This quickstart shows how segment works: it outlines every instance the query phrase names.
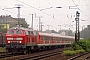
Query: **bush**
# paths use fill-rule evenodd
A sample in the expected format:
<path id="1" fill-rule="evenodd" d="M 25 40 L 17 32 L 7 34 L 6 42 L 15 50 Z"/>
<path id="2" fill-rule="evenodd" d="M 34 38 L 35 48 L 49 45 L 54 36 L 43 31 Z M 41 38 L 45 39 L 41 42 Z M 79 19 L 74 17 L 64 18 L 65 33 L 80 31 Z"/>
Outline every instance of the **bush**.
<path id="1" fill-rule="evenodd" d="M 89 52 L 90 52 L 90 48 L 87 48 L 86 51 Z"/>
<path id="2" fill-rule="evenodd" d="M 71 48 L 74 50 L 82 50 L 82 46 L 81 46 L 74 41 L 71 45 Z"/>
<path id="3" fill-rule="evenodd" d="M 76 50 L 76 53 L 84 53 L 86 51 L 82 49 L 83 50 Z"/>
<path id="4" fill-rule="evenodd" d="M 83 50 L 84 49 L 86 51 L 90 51 L 90 40 L 88 39 L 86 40 L 81 40 L 80 43 L 80 47 L 81 45 Z"/>
<path id="5" fill-rule="evenodd" d="M 76 52 L 75 51 L 65 50 L 67 51 L 63 51 L 64 55 L 69 56 L 76 54 Z"/>
<path id="6" fill-rule="evenodd" d="M 82 50 L 82 49 L 86 51 L 89 51 L 90 53 L 90 39 L 86 39 L 88 40 L 80 40 L 79 43 L 76 43 L 75 41 L 71 44 L 71 48 L 74 50 Z"/>

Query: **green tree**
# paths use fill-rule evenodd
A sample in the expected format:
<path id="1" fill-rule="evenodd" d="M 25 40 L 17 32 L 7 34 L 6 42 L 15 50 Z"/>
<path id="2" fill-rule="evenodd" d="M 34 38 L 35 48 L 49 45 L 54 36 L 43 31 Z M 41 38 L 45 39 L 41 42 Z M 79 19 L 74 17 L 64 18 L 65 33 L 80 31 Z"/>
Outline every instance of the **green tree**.
<path id="1" fill-rule="evenodd" d="M 7 29 L 3 27 L 5 26 L 1 25 L 0 26 L 0 32 L 6 33 Z"/>
<path id="2" fill-rule="evenodd" d="M 22 24 L 22 27 L 27 28 L 29 27 L 29 23 L 28 25 L 27 22 L 25 20 L 21 20 L 20 23 L 21 26 Z M 15 27 L 17 25 L 15 24 L 11 26 L 10 24 L 10 28 Z"/>
<path id="3" fill-rule="evenodd" d="M 26 21 L 21 21 L 20 24 L 22 24 L 22 27 L 28 28 L 29 24 L 28 25 Z"/>
<path id="4" fill-rule="evenodd" d="M 51 33 L 58 33 L 56 31 L 52 30 L 51 29 Z"/>
<path id="5" fill-rule="evenodd" d="M 81 50 L 82 48 L 82 46 L 81 46 L 74 41 L 71 45 L 72 49 L 75 50 Z"/>

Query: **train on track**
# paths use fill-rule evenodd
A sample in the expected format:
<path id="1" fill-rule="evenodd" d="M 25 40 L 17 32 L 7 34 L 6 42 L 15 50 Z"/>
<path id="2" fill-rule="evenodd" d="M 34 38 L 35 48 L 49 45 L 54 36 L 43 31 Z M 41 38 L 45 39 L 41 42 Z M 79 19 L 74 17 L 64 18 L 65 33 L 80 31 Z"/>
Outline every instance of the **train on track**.
<path id="1" fill-rule="evenodd" d="M 27 28 L 19 27 L 15 27 L 11 28 L 7 31 L 6 36 L 6 50 L 9 51 L 20 51 L 28 53 L 31 51 L 36 50 L 44 49 L 48 49 L 56 47 L 61 47 L 66 45 L 69 46 L 75 39 L 75 37 L 69 36 L 63 36 L 59 34 L 52 33 L 48 33 L 40 32 Z"/>

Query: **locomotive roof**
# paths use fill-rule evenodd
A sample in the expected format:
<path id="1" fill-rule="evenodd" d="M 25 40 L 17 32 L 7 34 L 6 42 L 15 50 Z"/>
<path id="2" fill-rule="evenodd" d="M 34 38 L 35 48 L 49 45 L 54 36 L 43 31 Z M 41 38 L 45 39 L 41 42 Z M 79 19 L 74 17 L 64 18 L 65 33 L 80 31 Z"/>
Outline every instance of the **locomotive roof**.
<path id="1" fill-rule="evenodd" d="M 19 29 L 31 31 L 36 31 L 34 30 L 29 28 L 19 27 L 13 27 L 9 29 Z"/>

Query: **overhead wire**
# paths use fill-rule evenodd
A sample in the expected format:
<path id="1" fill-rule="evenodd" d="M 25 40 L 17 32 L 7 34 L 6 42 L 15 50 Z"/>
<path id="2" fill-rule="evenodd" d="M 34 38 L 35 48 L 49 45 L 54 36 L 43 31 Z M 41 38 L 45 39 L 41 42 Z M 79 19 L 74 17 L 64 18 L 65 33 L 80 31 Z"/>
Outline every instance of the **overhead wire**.
<path id="1" fill-rule="evenodd" d="M 90 19 L 90 17 L 87 16 L 77 5 L 74 1 L 74 0 L 71 1 L 75 4 L 75 5 L 79 11 L 81 11 L 84 15 Z"/>
<path id="2" fill-rule="evenodd" d="M 5 9 L 2 9 L 0 8 L 2 10 L 15 14 L 18 14 L 13 12 L 12 12 Z"/>
<path id="3" fill-rule="evenodd" d="M 46 0 L 50 6 L 53 7 L 52 4 L 49 1 Z M 71 17 L 71 19 L 70 18 L 67 14 L 66 17 L 69 19 L 72 20 L 72 17 Z M 61 15 L 65 17 L 65 15 L 62 14 L 61 12 Z M 70 25 L 72 25 L 70 24 Z M 56 10 L 56 9 L 55 9 Z M 71 16 L 72 16 L 72 15 Z"/>
<path id="4" fill-rule="evenodd" d="M 46 0 L 51 7 L 53 8 L 52 4 L 47 0 Z M 65 17 L 66 16 L 61 13 L 61 15 Z M 57 11 L 56 8 L 55 10 Z M 54 15 L 53 16 L 54 18 Z"/>
<path id="5" fill-rule="evenodd" d="M 1 10 L 14 14 L 18 14 L 14 12 L 12 12 L 6 9 L 11 9 L 11 8 L 0 8 Z M 13 9 L 15 8 L 12 8 L 12 10 Z M 21 16 L 23 16 L 22 14 Z M 1 6 L 0 5 L 0 7 L 1 7 Z"/>
<path id="6" fill-rule="evenodd" d="M 41 11 L 41 10 L 30 5 L 26 3 L 19 0 L 16 0 L 30 7 L 42 12 L 46 14 L 47 15 L 52 17 L 52 16 L 48 14 L 43 11 Z"/>
<path id="7" fill-rule="evenodd" d="M 51 7 L 53 7 L 51 3 L 50 2 L 46 0 Z M 66 17 L 71 20 L 73 19 L 70 19 L 70 18 L 67 14 Z M 65 14 L 64 16 L 61 12 L 61 15 L 65 17 Z M 56 10 L 56 9 L 55 8 L 55 10 Z"/>
<path id="8" fill-rule="evenodd" d="M 51 3 L 47 0 L 46 0 L 51 7 L 53 7 Z M 61 13 L 61 15 L 65 17 L 66 16 Z"/>
<path id="9" fill-rule="evenodd" d="M 54 19 L 59 20 L 57 18 L 53 18 L 53 17 L 54 16 L 50 15 L 43 11 L 30 5 L 26 3 L 19 0 L 17 0 L 17 1 L 22 3 L 30 7 L 42 12 L 47 15 L 51 17 Z"/>
<path id="10" fill-rule="evenodd" d="M 19 0 L 16 0 L 30 7 L 40 11 L 47 15 L 52 17 L 52 16 L 48 14 L 43 11 L 41 11 L 41 10 L 30 5 L 26 3 Z"/>
<path id="11" fill-rule="evenodd" d="M 53 18 L 52 16 L 53 15 L 50 15 L 41 10 L 30 5 L 26 3 L 19 0 L 17 0 L 17 1 L 22 3 L 30 7 L 40 11 L 49 16 Z M 54 18 L 54 19 L 59 20 L 55 18 Z M 49 4 L 50 4 L 50 3 L 49 2 Z"/>
<path id="12" fill-rule="evenodd" d="M 49 1 L 45 0 L 49 3 L 48 4 L 52 6 Z"/>
<path id="13" fill-rule="evenodd" d="M 2 9 L 0 8 L 2 10 L 6 11 L 13 14 L 18 14 L 16 13 L 12 12 L 4 8 Z M 35 9 L 40 10 L 36 8 L 35 8 L 31 6 L 29 6 Z M 22 14 L 21 16 L 23 16 Z"/>

